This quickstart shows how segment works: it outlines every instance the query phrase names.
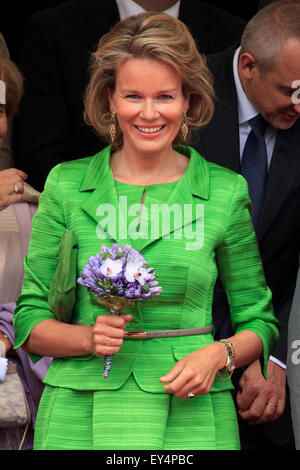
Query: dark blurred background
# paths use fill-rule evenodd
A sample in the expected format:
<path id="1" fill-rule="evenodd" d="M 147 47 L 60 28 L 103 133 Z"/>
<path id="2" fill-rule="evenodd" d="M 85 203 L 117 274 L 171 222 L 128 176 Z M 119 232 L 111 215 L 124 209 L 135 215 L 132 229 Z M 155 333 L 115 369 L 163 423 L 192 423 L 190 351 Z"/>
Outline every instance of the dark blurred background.
<path id="1" fill-rule="evenodd" d="M 1 8 L 0 21 L 0 29 L 6 40 L 12 59 L 17 62 L 19 58 L 23 40 L 24 28 L 28 17 L 37 12 L 65 2 L 61 0 L 26 0 L 21 2 L 14 0 L 1 0 L 6 3 L 5 8 Z M 233 14 L 246 20 L 249 20 L 256 12 L 260 3 L 263 3 L 263 0 L 246 0 L 238 2 L 235 1 L 215 0 L 205 2 L 223 9 Z"/>

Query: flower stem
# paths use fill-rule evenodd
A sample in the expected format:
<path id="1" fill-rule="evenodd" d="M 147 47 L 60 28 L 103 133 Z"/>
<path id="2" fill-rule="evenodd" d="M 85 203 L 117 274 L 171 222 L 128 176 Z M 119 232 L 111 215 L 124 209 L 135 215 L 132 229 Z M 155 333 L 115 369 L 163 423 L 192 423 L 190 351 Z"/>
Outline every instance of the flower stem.
<path id="1" fill-rule="evenodd" d="M 111 368 L 111 365 L 113 357 L 113 355 L 108 355 L 104 356 L 104 368 L 103 377 L 108 379 Z M 119 315 L 117 316 L 121 315 L 121 313 L 115 310 L 111 309 L 109 311 L 114 314 Z"/>

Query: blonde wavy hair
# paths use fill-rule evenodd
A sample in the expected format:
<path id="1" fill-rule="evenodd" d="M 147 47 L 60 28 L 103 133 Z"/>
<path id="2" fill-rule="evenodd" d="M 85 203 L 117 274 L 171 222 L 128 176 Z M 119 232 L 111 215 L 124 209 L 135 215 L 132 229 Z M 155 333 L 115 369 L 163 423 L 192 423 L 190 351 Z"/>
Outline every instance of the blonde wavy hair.
<path id="1" fill-rule="evenodd" d="M 191 96 L 187 116 L 187 122 L 189 129 L 203 127 L 211 120 L 214 110 L 214 93 L 212 76 L 206 65 L 206 59 L 199 52 L 190 32 L 182 22 L 164 13 L 147 12 L 139 15 L 130 17 L 118 23 L 106 34 L 100 39 L 97 49 L 91 56 L 90 81 L 86 91 L 84 100 L 85 104 L 84 117 L 87 124 L 93 127 L 97 134 L 109 142 L 111 137 L 109 131 L 111 115 L 107 88 L 113 93 L 115 87 L 117 69 L 123 61 L 133 58 L 145 58 L 162 62 L 172 66 L 178 72 L 182 79 L 182 92 L 184 97 Z M 123 143 L 122 133 L 117 125 L 118 130 L 114 143 L 114 148 L 121 148 Z M 180 130 L 174 143 L 183 143 L 184 139 Z"/>

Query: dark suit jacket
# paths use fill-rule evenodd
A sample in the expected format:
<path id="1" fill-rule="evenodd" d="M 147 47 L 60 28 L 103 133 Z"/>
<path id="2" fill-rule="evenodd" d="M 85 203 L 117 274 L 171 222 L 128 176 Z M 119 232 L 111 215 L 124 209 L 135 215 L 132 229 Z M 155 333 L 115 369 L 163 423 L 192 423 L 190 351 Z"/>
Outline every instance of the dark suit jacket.
<path id="1" fill-rule="evenodd" d="M 300 161 L 299 157 L 300 135 L 300 118 L 289 130 L 278 130 L 266 187 L 262 213 L 257 226 L 256 232 L 268 286 L 272 289 L 274 311 L 281 324 L 281 332 L 279 341 L 273 355 L 285 363 L 287 358 L 287 332 L 289 315 L 297 276 L 300 244 Z M 239 129 L 238 120 L 237 98 L 233 74 L 233 57 L 236 47 L 232 47 L 227 50 L 209 57 L 208 64 L 215 78 L 215 87 L 217 99 L 214 117 L 210 124 L 199 133 L 193 146 L 208 160 L 240 173 Z M 218 331 L 228 311 L 224 306 L 224 294 L 220 284 L 215 296 L 214 315 L 215 328 Z M 281 444 L 287 436 L 279 433 L 277 439 Z M 271 430 L 275 429 L 275 425 L 269 425 Z"/>
<path id="2" fill-rule="evenodd" d="M 25 77 L 25 92 L 19 114 L 15 124 L 14 140 L 14 152 L 17 166 L 29 174 L 29 182 L 40 191 L 51 168 L 58 163 L 95 154 L 105 145 L 83 121 L 83 96 L 88 80 L 88 66 L 90 54 L 96 47 L 101 36 L 109 30 L 119 19 L 119 13 L 115 0 L 73 0 L 37 14 L 30 19 L 25 37 L 21 66 Z M 202 53 L 213 53 L 226 48 L 240 38 L 244 25 L 244 21 L 224 11 L 197 0 L 183 0 L 180 9 L 179 17 L 191 30 Z"/>

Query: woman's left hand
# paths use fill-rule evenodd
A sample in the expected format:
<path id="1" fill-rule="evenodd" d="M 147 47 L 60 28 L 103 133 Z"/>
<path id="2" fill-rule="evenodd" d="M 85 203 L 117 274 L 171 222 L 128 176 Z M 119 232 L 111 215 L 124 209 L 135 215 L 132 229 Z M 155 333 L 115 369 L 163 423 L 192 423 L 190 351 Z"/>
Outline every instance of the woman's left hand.
<path id="1" fill-rule="evenodd" d="M 16 202 L 20 202 L 24 201 L 24 190 L 23 186 L 24 182 L 29 176 L 22 171 L 14 168 L 2 170 L 0 172 L 0 211 L 4 209 L 10 205 Z"/>
<path id="2" fill-rule="evenodd" d="M 188 392 L 192 392 L 193 395 L 201 395 L 209 392 L 214 381 L 217 371 L 223 368 L 226 362 L 227 357 L 227 353 L 226 349 L 222 343 L 213 343 L 202 348 L 202 349 L 194 351 L 178 361 L 175 365 L 165 376 L 160 378 L 161 383 L 162 382 L 167 384 L 162 387 L 166 393 L 171 393 L 178 397 L 185 399 L 188 398 Z"/>

